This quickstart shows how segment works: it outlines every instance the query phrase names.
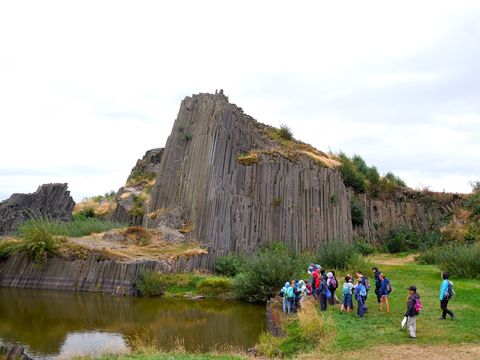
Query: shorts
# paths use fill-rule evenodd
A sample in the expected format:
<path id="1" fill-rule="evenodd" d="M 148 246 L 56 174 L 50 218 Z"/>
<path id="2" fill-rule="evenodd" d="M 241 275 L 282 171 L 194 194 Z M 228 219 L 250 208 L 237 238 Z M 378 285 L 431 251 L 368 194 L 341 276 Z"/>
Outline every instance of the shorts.
<path id="1" fill-rule="evenodd" d="M 342 303 L 344 307 L 353 308 L 352 294 L 343 294 L 342 297 Z"/>

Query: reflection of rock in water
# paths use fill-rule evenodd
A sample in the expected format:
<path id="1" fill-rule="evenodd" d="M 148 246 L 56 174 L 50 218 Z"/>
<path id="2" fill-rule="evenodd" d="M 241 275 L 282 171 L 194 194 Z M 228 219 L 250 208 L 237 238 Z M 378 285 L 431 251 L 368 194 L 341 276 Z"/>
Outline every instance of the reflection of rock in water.
<path id="1" fill-rule="evenodd" d="M 69 333 L 61 347 L 60 353 L 55 359 L 70 359 L 77 356 L 99 356 L 106 353 L 113 354 L 126 353 L 128 350 L 124 339 L 121 335 L 112 333 L 92 332 L 87 332 L 83 333 Z"/>

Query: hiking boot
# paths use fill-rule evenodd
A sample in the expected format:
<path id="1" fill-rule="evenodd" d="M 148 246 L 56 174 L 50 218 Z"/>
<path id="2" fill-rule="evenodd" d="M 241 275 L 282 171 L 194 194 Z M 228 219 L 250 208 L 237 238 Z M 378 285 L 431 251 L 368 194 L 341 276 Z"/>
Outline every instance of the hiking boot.
<path id="1" fill-rule="evenodd" d="M 439 320 L 445 320 L 445 318 L 444 317 L 440 317 Z"/>
<path id="2" fill-rule="evenodd" d="M 453 320 L 456 318 L 455 314 L 452 314 L 451 317 L 452 321 Z"/>

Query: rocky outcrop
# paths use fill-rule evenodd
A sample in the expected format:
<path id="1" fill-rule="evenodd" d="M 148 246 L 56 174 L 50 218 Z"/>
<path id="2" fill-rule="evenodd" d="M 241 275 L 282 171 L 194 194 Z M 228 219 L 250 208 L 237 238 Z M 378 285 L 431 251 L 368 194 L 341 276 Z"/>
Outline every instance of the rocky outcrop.
<path id="1" fill-rule="evenodd" d="M 139 273 L 143 268 L 164 273 L 187 272 L 212 266 L 212 259 L 207 255 L 200 255 L 187 258 L 181 257 L 175 260 L 141 261 L 131 261 L 127 262 L 121 261 L 107 260 L 96 254 L 92 253 L 85 259 L 70 260 L 61 258 L 49 258 L 46 264 L 42 267 L 28 259 L 27 255 L 19 253 L 12 256 L 5 260 L 0 262 L 0 287 L 29 288 L 58 290 L 100 292 L 118 295 L 133 295 L 137 293 L 135 285 Z"/>
<path id="2" fill-rule="evenodd" d="M 141 225 L 146 211 L 147 210 L 150 197 L 150 190 L 158 174 L 164 148 L 155 148 L 147 151 L 143 158 L 138 160 L 127 180 L 126 185 L 118 190 L 115 199 L 115 209 L 112 215 L 112 219 L 117 222 L 132 225 Z"/>
<path id="3" fill-rule="evenodd" d="M 8 199 L 0 203 L 0 235 L 10 234 L 20 225 L 28 219 L 31 214 L 40 214 L 48 217 L 53 220 L 66 221 L 70 220 L 75 203 L 70 195 L 67 184 L 45 184 L 40 186 L 35 193 L 27 194 L 14 194 Z"/>
<path id="4" fill-rule="evenodd" d="M 230 104 L 227 97 L 220 93 L 194 95 L 183 100 L 176 120 L 164 150 L 151 196 L 148 212 L 143 218 L 143 225 L 153 227 L 163 225 L 174 227 L 186 222 L 191 222 L 190 237 L 209 246 L 209 251 L 218 254 L 233 252 L 251 251 L 263 244 L 281 240 L 295 250 L 312 249 L 332 239 L 351 241 L 357 236 L 373 242 L 386 234 L 390 229 L 404 225 L 420 230 L 429 229 L 438 224 L 449 210 L 448 206 L 434 202 L 419 204 L 417 200 L 407 197 L 397 199 L 379 200 L 371 199 L 363 195 L 358 196 L 349 188 L 344 185 L 340 172 L 333 167 L 323 164 L 311 156 L 302 156 L 303 150 L 294 156 L 283 152 L 281 142 L 269 135 L 269 128 L 257 122 L 236 105 Z M 359 202 L 363 208 L 365 218 L 362 226 L 352 226 L 351 207 L 354 200 Z M 257 152 L 249 158 L 243 155 Z"/>
<path id="5" fill-rule="evenodd" d="M 23 352 L 25 351 L 22 346 L 13 344 L 15 345 L 0 345 L 0 359 L 7 360 L 30 360 L 32 359 Z"/>

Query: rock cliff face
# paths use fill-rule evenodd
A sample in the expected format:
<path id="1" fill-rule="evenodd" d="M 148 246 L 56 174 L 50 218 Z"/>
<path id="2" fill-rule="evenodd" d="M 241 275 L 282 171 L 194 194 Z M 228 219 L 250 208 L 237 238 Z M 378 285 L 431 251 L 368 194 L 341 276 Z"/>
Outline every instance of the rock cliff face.
<path id="1" fill-rule="evenodd" d="M 186 223 L 192 224 L 189 236 L 208 245 L 211 253 L 220 254 L 242 251 L 251 251 L 263 244 L 279 240 L 298 250 L 312 249 L 324 242 L 334 239 L 352 240 L 357 236 L 373 242 L 386 234 L 391 229 L 404 225 L 420 230 L 426 230 L 437 224 L 450 209 L 455 200 L 453 194 L 447 204 L 434 201 L 427 204 L 406 194 L 391 200 L 375 200 L 363 195 L 357 195 L 344 185 L 340 172 L 333 167 L 320 164 L 311 155 L 290 157 L 282 152 L 280 142 L 268 135 L 269 128 L 257 122 L 240 108 L 228 102 L 227 97 L 220 93 L 194 95 L 183 100 L 171 134 L 167 142 L 158 168 L 156 181 L 152 191 L 148 213 L 143 218 L 143 225 L 151 227 L 166 226 L 179 227 Z M 351 205 L 354 198 L 364 209 L 365 217 L 363 226 L 353 227 L 351 216 Z M 242 161 L 242 154 L 251 154 L 257 152 L 249 161 Z"/>
<path id="2" fill-rule="evenodd" d="M 187 258 L 182 257 L 176 260 L 148 261 L 132 261 L 128 262 L 122 261 L 105 260 L 92 253 L 86 259 L 70 260 L 56 257 L 48 259 L 47 264 L 41 268 L 36 264 L 28 259 L 26 255 L 20 253 L 12 256 L 5 260 L 0 262 L 0 287 L 30 288 L 58 290 L 99 292 L 117 295 L 136 295 L 135 283 L 141 269 L 148 269 L 165 273 L 190 271 L 211 266 L 208 255 Z"/>
<path id="3" fill-rule="evenodd" d="M 117 222 L 132 225 L 142 225 L 142 220 L 148 206 L 148 200 L 150 196 L 150 189 L 158 173 L 163 153 L 163 148 L 148 150 L 141 160 L 139 159 L 128 178 L 125 186 L 119 189 L 116 195 L 116 204 L 115 209 L 112 215 L 112 219 Z"/>
<path id="4" fill-rule="evenodd" d="M 0 235 L 12 233 L 16 228 L 29 218 L 29 212 L 38 213 L 49 217 L 56 220 L 67 221 L 71 219 L 72 213 L 75 203 L 70 195 L 67 184 L 46 184 L 40 186 L 35 193 L 27 194 L 14 194 L 8 199 L 0 203 Z"/>

